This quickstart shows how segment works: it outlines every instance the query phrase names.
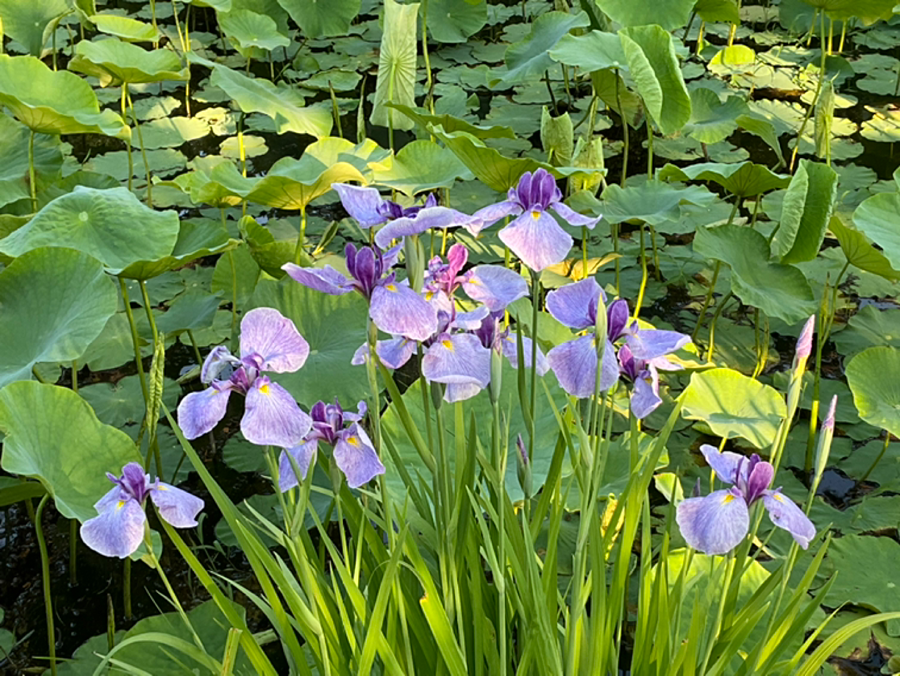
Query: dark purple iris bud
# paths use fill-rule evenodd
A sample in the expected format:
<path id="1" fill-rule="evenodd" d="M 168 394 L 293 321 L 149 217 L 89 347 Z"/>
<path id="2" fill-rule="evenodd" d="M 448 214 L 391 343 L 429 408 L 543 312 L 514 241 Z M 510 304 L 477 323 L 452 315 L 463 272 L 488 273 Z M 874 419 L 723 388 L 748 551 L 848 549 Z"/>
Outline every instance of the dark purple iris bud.
<path id="1" fill-rule="evenodd" d="M 511 188 L 505 201 L 483 208 L 474 214 L 475 223 L 465 226 L 475 234 L 506 216 L 519 215 L 516 219 L 500 231 L 499 237 L 526 266 L 536 272 L 563 261 L 569 253 L 574 241 L 546 211 L 552 208 L 569 226 L 584 226 L 592 229 L 600 219 L 584 216 L 577 213 L 562 202 L 562 194 L 556 184 L 556 179 L 542 168 L 533 173 L 525 171 L 516 188 Z"/>
<path id="2" fill-rule="evenodd" d="M 305 478 L 314 459 L 320 441 L 332 447 L 335 464 L 347 479 L 348 486 L 355 489 L 367 483 L 377 475 L 384 474 L 385 468 L 379 459 L 371 441 L 360 423 L 366 413 L 366 404 L 360 401 L 356 413 L 343 411 L 336 398 L 332 405 L 320 401 L 311 408 L 312 430 L 300 444 L 282 452 L 279 462 L 279 489 L 284 492 L 300 483 L 294 469 L 294 465 L 301 470 L 301 479 Z"/>
<path id="3" fill-rule="evenodd" d="M 608 306 L 607 311 L 607 330 L 608 336 L 611 341 L 615 341 L 624 334 L 630 318 L 630 314 L 627 301 L 623 299 L 618 299 Z"/>
<path id="4" fill-rule="evenodd" d="M 689 546 L 708 555 L 722 555 L 734 549 L 747 536 L 749 529 L 749 506 L 761 499 L 774 525 L 787 531 L 802 548 L 806 549 L 816 534 L 815 527 L 803 511 L 779 489 L 769 490 L 775 474 L 773 466 L 755 454 L 749 458 L 729 451 L 721 452 L 711 445 L 702 445 L 700 450 L 719 479 L 732 487 L 712 492 L 704 497 L 691 497 L 678 504 L 676 510 L 676 520 L 682 534 Z"/>

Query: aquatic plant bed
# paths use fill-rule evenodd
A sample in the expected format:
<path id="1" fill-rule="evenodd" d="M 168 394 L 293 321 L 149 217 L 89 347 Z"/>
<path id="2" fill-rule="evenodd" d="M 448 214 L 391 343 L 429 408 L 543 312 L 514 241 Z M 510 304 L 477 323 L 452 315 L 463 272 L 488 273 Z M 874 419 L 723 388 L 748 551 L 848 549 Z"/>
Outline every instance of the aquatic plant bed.
<path id="1" fill-rule="evenodd" d="M 0 0 L 0 505 L 0 673 L 98 674 L 777 675 L 900 673 L 900 304 L 900 159 L 900 6 L 893 0 L 612 0 L 489 2 L 482 0 L 149 0 Z"/>

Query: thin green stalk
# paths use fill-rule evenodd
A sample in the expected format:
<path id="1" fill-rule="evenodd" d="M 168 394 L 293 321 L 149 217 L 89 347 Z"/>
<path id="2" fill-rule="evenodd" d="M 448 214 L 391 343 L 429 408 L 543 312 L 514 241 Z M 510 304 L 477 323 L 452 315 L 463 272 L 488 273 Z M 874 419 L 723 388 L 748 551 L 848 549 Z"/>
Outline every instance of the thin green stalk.
<path id="1" fill-rule="evenodd" d="M 142 294 L 142 298 L 144 307 L 152 333 L 154 348 L 159 339 L 159 337 L 155 321 L 152 310 L 151 304 L 144 280 L 139 280 L 139 286 Z"/>
<path id="2" fill-rule="evenodd" d="M 158 28 L 156 12 L 156 4 L 155 0 L 150 0 L 151 16 L 152 25 L 154 29 L 154 32 L 158 34 Z M 154 39 L 154 49 L 158 48 L 159 41 Z"/>
<path id="3" fill-rule="evenodd" d="M 885 431 L 885 442 L 878 456 L 861 478 L 859 482 L 864 482 L 879 463 L 888 449 L 890 442 L 891 436 L 890 432 Z"/>
<path id="4" fill-rule="evenodd" d="M 421 38 L 422 44 L 422 49 L 426 72 L 426 78 L 425 89 L 426 95 L 425 108 L 432 114 L 434 114 L 433 92 L 433 79 L 428 48 L 427 35 L 428 0 L 423 0 L 421 7 L 422 9 L 422 34 Z"/>
<path id="5" fill-rule="evenodd" d="M 294 262 L 299 265 L 301 262 L 301 256 L 303 252 L 305 241 L 305 235 L 307 220 L 305 205 L 301 210 L 301 215 L 300 228 L 294 254 Z"/>
<path id="6" fill-rule="evenodd" d="M 42 582 L 48 639 L 48 645 L 51 676 L 57 676 L 54 618 L 49 559 L 48 551 L 42 525 L 42 515 L 50 496 L 49 493 L 43 496 L 36 510 L 34 522 L 41 560 Z"/>
<path id="7" fill-rule="evenodd" d="M 539 309 L 541 298 L 540 274 L 531 270 L 532 292 L 532 302 L 533 306 L 532 317 L 531 388 L 530 394 L 529 441 L 529 458 L 534 458 L 536 441 L 535 421 L 537 416 L 537 391 L 536 387 L 538 366 L 537 361 L 537 351 L 539 336 Z"/>
<path id="8" fill-rule="evenodd" d="M 124 615 L 125 621 L 129 621 L 133 618 L 132 607 L 131 582 L 131 576 L 132 562 L 130 558 L 126 558 L 123 567 L 123 595 Z"/>
<path id="9" fill-rule="evenodd" d="M 709 342 L 707 356 L 707 361 L 711 360 L 714 353 L 715 339 L 715 327 L 718 319 L 724 309 L 726 304 L 731 298 L 733 294 L 730 290 L 722 299 L 720 303 L 719 303 L 711 321 L 710 327 Z"/>
<path id="10" fill-rule="evenodd" d="M 499 656 L 500 676 L 506 676 L 508 660 L 506 607 L 507 605 L 506 592 L 505 509 L 505 493 L 503 483 L 505 474 L 503 445 L 501 441 L 501 415 L 499 405 L 499 398 L 495 397 L 492 404 L 493 410 L 492 423 L 492 457 L 497 475 L 498 485 L 496 489 L 498 521 L 498 547 L 499 577 L 494 580 L 498 596 L 498 620 L 496 629 L 499 643 Z"/>
<path id="11" fill-rule="evenodd" d="M 132 148 L 130 140 L 126 140 L 126 151 L 128 163 L 128 173 L 127 186 L 129 191 L 133 191 L 133 180 L 134 168 L 133 161 Z M 121 96 L 121 114 L 123 121 L 126 125 L 128 124 L 127 105 L 127 83 L 123 83 L 121 86 L 122 91 Z"/>
<path id="12" fill-rule="evenodd" d="M 653 167 L 653 134 L 652 125 L 648 117 L 646 120 L 648 144 L 647 149 L 648 149 L 647 170 L 648 180 L 652 180 L 654 176 Z"/>
<path id="13" fill-rule="evenodd" d="M 78 521 L 75 519 L 71 519 L 70 522 L 69 545 L 69 579 L 71 585 L 77 585 L 77 549 L 78 527 Z"/>
<path id="14" fill-rule="evenodd" d="M 143 139 L 142 131 L 127 85 L 123 85 L 125 95 L 127 98 L 128 105 L 131 111 L 135 129 L 138 135 L 139 143 L 142 156 L 147 184 L 147 206 L 152 208 L 153 204 L 152 197 L 152 178 L 149 166 L 149 163 Z"/>
<path id="15" fill-rule="evenodd" d="M 794 167 L 800 146 L 800 142 L 809 120 L 819 100 L 822 91 L 825 78 L 826 49 L 825 44 L 825 12 L 820 12 L 817 8 L 817 15 L 820 16 L 820 45 L 821 49 L 820 72 L 815 93 L 813 100 L 808 107 L 805 114 L 798 133 L 793 151 L 789 168 L 789 173 L 793 173 Z M 809 33 L 813 32 L 815 25 L 815 19 Z"/>
<path id="16" fill-rule="evenodd" d="M 231 268 L 232 288 L 232 307 L 231 312 L 232 316 L 231 327 L 231 336 L 234 337 L 237 331 L 237 298 L 238 286 L 236 264 L 233 249 L 227 252 L 229 264 Z M 227 218 L 224 207 L 220 207 L 220 213 L 223 229 L 228 236 Z"/>
<path id="17" fill-rule="evenodd" d="M 624 188 L 626 183 L 629 152 L 629 124 L 621 104 L 620 87 L 619 83 L 620 79 L 618 69 L 614 69 L 615 77 L 615 93 L 617 109 L 623 124 L 623 139 L 624 145 L 620 185 Z M 618 285 L 618 273 L 617 275 L 617 287 Z M 618 263 L 617 265 L 617 274 L 618 272 Z"/>
<path id="18" fill-rule="evenodd" d="M 192 639 L 199 649 L 205 652 L 205 649 L 197 634 L 193 629 L 192 625 L 171 584 L 156 554 L 153 549 L 153 544 L 149 529 L 145 530 L 144 544 L 147 550 L 147 554 L 150 558 L 161 579 L 174 606 L 187 627 L 190 631 Z"/>
<path id="19" fill-rule="evenodd" d="M 34 147 L 35 131 L 32 129 L 29 136 L 28 152 L 29 174 L 29 185 L 31 200 L 32 212 L 36 214 L 38 207 L 36 192 L 36 181 L 34 161 Z"/>
<path id="20" fill-rule="evenodd" d="M 640 226 L 640 253 L 642 276 L 637 299 L 635 305 L 633 316 L 636 320 L 639 315 L 642 305 L 648 279 L 648 271 L 645 247 L 645 224 L 642 222 Z"/>
<path id="21" fill-rule="evenodd" d="M 654 266 L 654 275 L 657 281 L 662 281 L 660 268 L 661 268 L 658 249 L 656 241 L 656 232 L 654 226 L 649 226 L 651 243 L 651 248 Z"/>
<path id="22" fill-rule="evenodd" d="M 187 332 L 198 365 L 202 365 L 204 361 L 200 352 L 197 342 L 195 338 L 192 330 L 188 329 Z"/>
<path id="23" fill-rule="evenodd" d="M 140 344 L 137 328 L 131 307 L 129 296 L 124 278 L 119 277 L 120 290 L 122 294 L 124 307 L 131 331 L 133 349 L 138 373 L 143 395 L 146 403 L 149 398 L 147 384 L 143 366 Z"/>

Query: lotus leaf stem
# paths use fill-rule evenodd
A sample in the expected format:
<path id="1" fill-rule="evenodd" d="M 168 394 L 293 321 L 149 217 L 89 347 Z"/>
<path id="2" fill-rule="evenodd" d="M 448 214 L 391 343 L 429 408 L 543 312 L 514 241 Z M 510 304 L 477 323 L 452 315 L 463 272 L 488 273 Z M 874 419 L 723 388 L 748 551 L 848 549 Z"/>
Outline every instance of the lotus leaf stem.
<path id="1" fill-rule="evenodd" d="M 640 256 L 642 273 L 642 277 L 634 310 L 633 317 L 637 319 L 641 310 L 648 279 L 648 270 L 645 243 L 645 224 L 642 222 L 640 226 Z"/>
<path id="2" fill-rule="evenodd" d="M 624 189 L 627 176 L 627 171 L 629 152 L 629 123 L 621 102 L 620 89 L 620 81 L 619 68 L 614 69 L 615 81 L 615 93 L 617 110 L 623 123 L 623 155 L 620 184 Z M 617 289 L 618 287 L 618 271 L 619 267 L 617 261 Z"/>
<path id="3" fill-rule="evenodd" d="M 132 342 L 138 374 L 145 402 L 148 400 L 148 391 L 145 373 L 144 371 L 139 337 L 137 327 L 132 310 L 126 284 L 124 278 L 119 277 L 120 290 L 122 295 L 126 316 L 131 330 Z"/>
<path id="4" fill-rule="evenodd" d="M 718 318 L 722 313 L 727 303 L 733 295 L 733 291 L 729 291 L 722 299 L 718 305 L 711 321 L 710 327 L 708 348 L 707 357 L 707 361 L 711 360 L 714 353 L 715 337 L 715 329 Z"/>
<path id="5" fill-rule="evenodd" d="M 50 663 L 50 669 L 52 676 L 56 676 L 57 672 L 54 618 L 49 559 L 48 550 L 42 525 L 42 518 L 44 509 L 51 495 L 47 493 L 42 498 L 37 508 L 34 519 L 35 530 L 41 558 L 42 582 L 48 638 L 48 647 Z"/>
<path id="6" fill-rule="evenodd" d="M 29 176 L 29 185 L 31 200 L 32 212 L 36 213 L 38 209 L 38 205 L 36 193 L 36 181 L 34 161 L 34 148 L 35 130 L 31 128 L 29 137 L 28 150 Z"/>

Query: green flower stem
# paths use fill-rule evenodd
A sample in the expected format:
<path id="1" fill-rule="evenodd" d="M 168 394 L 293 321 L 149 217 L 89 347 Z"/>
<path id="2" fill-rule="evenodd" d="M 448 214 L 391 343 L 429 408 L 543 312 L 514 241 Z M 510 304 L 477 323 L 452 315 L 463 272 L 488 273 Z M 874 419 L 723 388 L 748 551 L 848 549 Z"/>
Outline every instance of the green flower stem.
<path id="1" fill-rule="evenodd" d="M 154 346 L 155 347 L 159 339 L 159 336 L 154 317 L 152 311 L 151 304 L 144 280 L 139 280 L 139 285 L 141 292 L 144 307 L 152 333 Z"/>
<path id="2" fill-rule="evenodd" d="M 77 552 L 78 523 L 77 519 L 71 519 L 70 522 L 69 545 L 69 562 L 70 584 L 74 585 L 77 584 L 77 560 L 76 558 Z"/>
<path id="3" fill-rule="evenodd" d="M 301 262 L 301 257 L 304 249 L 305 239 L 305 235 L 307 223 L 306 209 L 302 206 L 301 211 L 300 228 L 294 254 L 294 263 L 299 265 Z"/>
<path id="4" fill-rule="evenodd" d="M 532 363 L 531 376 L 529 430 L 529 457 L 534 458 L 536 439 L 535 421 L 537 416 L 537 355 L 539 335 L 539 311 L 541 296 L 540 274 L 531 270 L 532 292 L 532 344 L 531 357 Z"/>
<path id="5" fill-rule="evenodd" d="M 504 445 L 502 441 L 501 414 L 499 406 L 499 397 L 494 397 L 492 423 L 492 457 L 497 475 L 498 484 L 495 491 L 497 500 L 498 528 L 498 543 L 499 579 L 494 579 L 498 597 L 498 620 L 496 629 L 499 645 L 499 656 L 500 676 L 505 676 L 507 672 L 508 657 L 507 652 L 507 624 L 506 613 L 507 609 L 506 590 L 505 511 L 505 503 L 506 493 L 504 489 L 505 465 Z"/>
<path id="6" fill-rule="evenodd" d="M 647 148 L 648 152 L 647 163 L 647 172 L 648 180 L 652 180 L 654 176 L 653 165 L 653 132 L 652 125 L 649 118 L 646 118 L 647 134 L 648 143 Z"/>
<path id="7" fill-rule="evenodd" d="M 126 141 L 126 151 L 128 163 L 128 173 L 127 186 L 129 191 L 133 191 L 133 180 L 134 168 L 132 150 L 130 139 Z M 121 98 L 121 114 L 124 124 L 128 125 L 127 104 L 127 83 L 123 83 L 121 87 L 122 91 Z"/>
<path id="8" fill-rule="evenodd" d="M 237 327 L 237 277 L 236 262 L 234 256 L 233 250 L 229 250 L 227 253 L 229 263 L 231 268 L 232 286 L 232 314 L 231 333 L 232 337 L 236 335 Z M 223 230 L 228 237 L 228 230 L 226 213 L 224 207 L 220 207 L 220 214 Z"/>
<path id="9" fill-rule="evenodd" d="M 124 91 L 132 116 L 135 128 L 138 135 L 139 144 L 142 156 L 147 184 L 147 206 L 152 208 L 153 204 L 152 197 L 152 178 L 140 124 L 126 83 L 123 85 Z"/>
<path id="10" fill-rule="evenodd" d="M 879 463 L 888 449 L 890 443 L 891 435 L 889 432 L 885 431 L 885 442 L 878 456 L 861 478 L 859 482 L 864 482 Z"/>
<path id="11" fill-rule="evenodd" d="M 34 147 L 35 131 L 32 129 L 29 136 L 28 151 L 29 173 L 29 185 L 31 200 L 32 212 L 36 214 L 38 207 L 36 192 L 36 181 L 34 161 Z"/>
<path id="12" fill-rule="evenodd" d="M 615 93 L 617 109 L 623 124 L 623 140 L 624 144 L 620 184 L 624 189 L 627 176 L 627 171 L 629 151 L 629 126 L 628 121 L 621 104 L 620 87 L 619 85 L 620 79 L 618 68 L 614 69 L 615 78 Z M 618 285 L 618 262 L 617 264 L 617 287 Z"/>
<path id="13" fill-rule="evenodd" d="M 640 257 L 641 261 L 642 277 L 633 315 L 635 319 L 639 316 L 645 293 L 648 277 L 648 272 L 645 245 L 645 224 L 641 222 L 640 229 Z"/>
<path id="14" fill-rule="evenodd" d="M 423 0 L 421 7 L 422 9 L 422 34 L 421 38 L 422 46 L 422 50 L 426 72 L 425 93 L 426 91 L 425 108 L 432 114 L 434 114 L 433 90 L 433 79 L 428 48 L 427 33 L 428 0 Z"/>
<path id="15" fill-rule="evenodd" d="M 124 561 L 123 570 L 123 595 L 124 615 L 125 621 L 129 621 L 133 618 L 132 607 L 131 584 L 131 576 L 132 562 L 130 558 L 126 558 Z"/>
<path id="16" fill-rule="evenodd" d="M 51 675 L 56 676 L 57 672 L 56 659 L 55 633 L 50 572 L 48 551 L 42 525 L 42 515 L 50 495 L 45 493 L 38 506 L 35 515 L 34 523 L 41 559 L 42 583 L 48 638 L 48 645 Z"/>
<path id="17" fill-rule="evenodd" d="M 656 229 L 649 225 L 651 244 L 651 248 L 654 266 L 654 275 L 657 281 L 662 281 L 660 267 L 660 262 L 659 253 L 656 241 Z"/>
<path id="18" fill-rule="evenodd" d="M 718 319 L 725 307 L 726 303 L 730 300 L 733 295 L 733 291 L 729 291 L 722 299 L 717 308 L 711 321 L 710 328 L 708 349 L 707 356 L 707 361 L 709 361 L 714 353 L 715 339 L 715 328 Z"/>
<path id="19" fill-rule="evenodd" d="M 136 364 L 143 395 L 146 403 L 149 397 L 147 383 L 142 361 L 139 338 L 137 328 L 131 307 L 129 296 L 125 280 L 119 276 L 119 282 L 126 314 L 131 331 L 132 341 Z"/>
<path id="20" fill-rule="evenodd" d="M 174 606 L 189 630 L 193 641 L 201 650 L 205 652 L 205 648 L 193 628 L 189 619 L 167 577 L 163 568 L 158 558 L 153 549 L 149 528 L 145 528 L 144 544 L 147 550 L 147 554 L 160 577 Z M 160 517 L 160 521 L 165 520 Z"/>

